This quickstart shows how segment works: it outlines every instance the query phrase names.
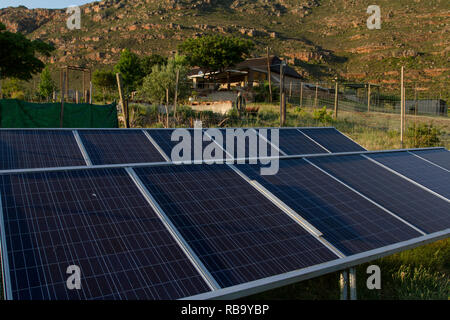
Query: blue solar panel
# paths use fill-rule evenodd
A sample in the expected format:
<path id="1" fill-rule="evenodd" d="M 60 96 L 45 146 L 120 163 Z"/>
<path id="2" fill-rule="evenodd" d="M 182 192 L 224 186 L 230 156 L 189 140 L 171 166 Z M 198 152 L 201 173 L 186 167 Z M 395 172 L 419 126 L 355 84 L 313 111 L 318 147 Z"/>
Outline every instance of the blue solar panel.
<path id="1" fill-rule="evenodd" d="M 391 153 L 379 153 L 367 155 L 369 157 L 377 161 L 403 175 L 439 194 L 449 199 L 450 199 L 450 172 L 447 171 L 419 158 L 412 154 L 407 152 L 395 152 Z"/>
<path id="2" fill-rule="evenodd" d="M 413 153 L 419 156 L 440 166 L 448 170 L 450 170 L 450 152 L 446 150 L 442 149 L 438 149 L 436 150 L 428 150 L 414 151 Z"/>
<path id="3" fill-rule="evenodd" d="M 344 152 L 365 151 L 365 149 L 350 139 L 334 128 L 313 128 L 309 129 L 299 129 L 304 133 L 324 147 L 331 152 Z"/>
<path id="4" fill-rule="evenodd" d="M 260 175 L 258 165 L 237 165 L 239 169 L 251 179 L 257 181 L 278 198 L 323 233 L 324 237 L 346 255 L 354 254 L 410 239 L 421 235 L 421 234 L 386 212 L 343 185 L 322 172 L 302 159 L 282 160 L 277 175 Z"/>
<path id="5" fill-rule="evenodd" d="M 81 152 L 74 137 L 72 131 L 60 130 L 0 130 L 0 170 L 48 167 L 75 166 L 86 165 Z"/>
<path id="6" fill-rule="evenodd" d="M 149 129 L 147 131 L 156 143 L 171 160 L 176 160 L 172 158 L 172 152 L 176 146 L 183 142 L 183 138 L 176 138 L 180 140 L 172 141 L 171 139 L 173 132 L 177 129 Z M 195 157 L 194 143 L 195 143 L 194 133 L 194 129 L 189 129 L 181 128 L 179 132 L 187 130 L 189 134 L 189 141 L 191 153 L 190 154 L 189 161 L 199 160 L 203 160 L 203 152 L 207 146 L 212 145 L 210 144 L 216 145 L 211 141 L 204 141 L 203 138 L 204 130 L 197 129 L 203 134 L 200 137 L 201 141 L 200 142 L 201 148 L 199 156 Z M 178 159 L 184 159 L 183 150 L 177 150 L 180 151 L 176 155 Z M 223 151 L 220 152 L 218 156 L 220 159 L 224 159 Z M 215 152 L 213 152 L 212 156 L 215 157 Z M 221 150 L 219 147 L 214 150 Z"/>
<path id="7" fill-rule="evenodd" d="M 402 218 L 424 231 L 428 233 L 444 230 L 450 227 L 450 203 L 413 184 L 367 159 L 360 155 L 352 155 L 350 156 L 333 156 L 310 158 L 310 161 L 314 163 L 331 174 Z"/>
<path id="8" fill-rule="evenodd" d="M 153 145 L 141 130 L 79 130 L 79 134 L 82 140 L 84 146 L 91 160 L 94 165 L 129 163 L 160 162 L 164 162 L 165 160 L 159 151 Z"/>
<path id="9" fill-rule="evenodd" d="M 279 140 L 279 148 L 288 155 L 314 154 L 323 153 L 329 153 L 326 150 L 310 139 L 303 134 L 297 129 L 280 129 Z"/>
<path id="10" fill-rule="evenodd" d="M 144 167 L 135 169 L 137 174 L 169 218 L 221 287 L 226 287 L 282 273 L 336 259 L 335 255 L 313 236 L 305 231 L 302 227 L 244 180 L 229 167 L 225 165 L 191 165 L 187 166 L 174 166 Z"/>
<path id="11" fill-rule="evenodd" d="M 69 171 L 0 175 L 0 189 L 3 208 L 4 229 L 10 270 L 12 298 L 17 299 L 174 299 L 208 291 L 208 287 L 124 170 L 118 168 Z M 81 290 L 69 290 L 66 285 L 67 277 L 66 271 L 69 265 L 79 265 L 81 273 Z"/>

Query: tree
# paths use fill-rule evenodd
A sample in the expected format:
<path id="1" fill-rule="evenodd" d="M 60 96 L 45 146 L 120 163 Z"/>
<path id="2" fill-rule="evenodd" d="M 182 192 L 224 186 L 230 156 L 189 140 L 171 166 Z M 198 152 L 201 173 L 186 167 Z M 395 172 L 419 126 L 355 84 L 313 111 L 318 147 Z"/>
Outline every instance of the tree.
<path id="1" fill-rule="evenodd" d="M 113 71 L 109 70 L 96 70 L 93 74 L 92 81 L 94 85 L 102 89 L 103 99 L 105 102 L 106 98 L 106 92 L 115 88 L 117 84 L 116 79 L 116 77 Z"/>
<path id="2" fill-rule="evenodd" d="M 162 104 L 166 100 L 165 106 L 167 118 L 167 127 L 168 125 L 168 119 L 169 115 L 168 108 L 168 103 L 174 101 L 176 86 L 176 75 L 178 70 L 179 74 L 178 93 L 178 99 L 183 99 L 187 97 L 189 93 L 190 85 L 186 80 L 187 78 L 187 73 L 188 69 L 185 57 L 176 55 L 175 58 L 168 60 L 167 65 L 157 65 L 153 66 L 151 74 L 150 74 L 144 78 L 142 86 L 139 93 L 143 97 L 148 99 L 152 102 Z"/>
<path id="3" fill-rule="evenodd" d="M 144 75 L 142 69 L 141 62 L 138 56 L 127 49 L 124 49 L 121 54 L 119 61 L 114 67 L 114 71 L 121 74 L 123 81 L 123 86 L 124 92 L 127 96 L 133 91 L 135 91 L 142 83 Z"/>
<path id="4" fill-rule="evenodd" d="M 153 66 L 158 65 L 166 65 L 168 60 L 167 58 L 157 54 L 152 54 L 149 56 L 147 56 L 142 59 L 141 63 L 141 67 L 144 74 L 147 75 L 151 74 Z"/>
<path id="5" fill-rule="evenodd" d="M 32 79 L 32 75 L 41 72 L 45 65 L 36 55 L 39 54 L 49 56 L 54 49 L 54 47 L 50 44 L 45 43 L 40 40 L 30 40 L 20 33 L 14 33 L 7 31 L 5 26 L 0 23 L 0 78 L 15 78 L 23 80 L 28 80 Z"/>
<path id="6" fill-rule="evenodd" d="M 227 68 L 244 60 L 250 53 L 254 46 L 252 41 L 240 38 L 217 35 L 210 35 L 198 38 L 191 38 L 186 40 L 179 46 L 179 50 L 186 56 L 188 61 L 191 66 L 199 66 L 205 73 L 215 71 L 223 72 Z"/>
<path id="7" fill-rule="evenodd" d="M 51 79 L 51 74 L 49 69 L 47 65 L 43 70 L 40 76 L 39 91 L 40 96 L 49 101 L 50 97 L 52 94 L 56 89 L 56 85 L 52 78 Z"/>

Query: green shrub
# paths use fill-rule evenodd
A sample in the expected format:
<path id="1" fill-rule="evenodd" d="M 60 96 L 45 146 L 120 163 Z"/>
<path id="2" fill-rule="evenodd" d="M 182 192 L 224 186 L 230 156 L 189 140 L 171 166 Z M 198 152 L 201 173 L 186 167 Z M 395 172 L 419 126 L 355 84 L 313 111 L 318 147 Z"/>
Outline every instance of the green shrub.
<path id="1" fill-rule="evenodd" d="M 314 110 L 313 113 L 313 118 L 318 121 L 324 124 L 330 123 L 334 122 L 333 121 L 332 115 L 333 113 L 332 111 L 328 112 L 326 106 L 322 107 L 324 108 Z"/>
<path id="2" fill-rule="evenodd" d="M 414 124 L 406 129 L 406 134 L 407 144 L 411 147 L 417 148 L 426 147 L 434 147 L 439 145 L 440 141 L 440 137 L 442 134 L 441 130 L 432 124 L 428 125 L 423 123 L 418 125 Z"/>

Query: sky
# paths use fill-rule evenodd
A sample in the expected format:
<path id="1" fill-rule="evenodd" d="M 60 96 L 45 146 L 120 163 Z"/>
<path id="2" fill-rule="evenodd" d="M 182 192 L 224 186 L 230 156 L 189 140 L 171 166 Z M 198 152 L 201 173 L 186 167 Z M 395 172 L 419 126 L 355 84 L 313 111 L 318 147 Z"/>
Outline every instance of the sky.
<path id="1" fill-rule="evenodd" d="M 60 9 L 62 8 L 66 8 L 71 5 L 80 5 L 85 4 L 90 2 L 94 2 L 94 0 L 0 0 L 0 8 L 4 8 L 10 6 L 16 7 L 21 5 L 25 6 L 30 9 L 35 8 L 56 8 Z"/>

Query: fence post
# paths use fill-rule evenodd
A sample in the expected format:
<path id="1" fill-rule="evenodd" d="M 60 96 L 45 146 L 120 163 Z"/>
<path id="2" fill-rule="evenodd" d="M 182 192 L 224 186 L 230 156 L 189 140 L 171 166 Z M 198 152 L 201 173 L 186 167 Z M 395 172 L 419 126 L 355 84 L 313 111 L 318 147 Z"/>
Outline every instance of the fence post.
<path id="1" fill-rule="evenodd" d="M 123 94 L 123 89 L 122 84 L 121 77 L 119 73 L 116 73 L 117 85 L 118 83 L 119 96 L 122 107 L 122 112 L 124 116 L 125 123 L 125 127 L 128 128 L 129 128 L 128 108 L 127 105 L 126 100 Z"/>
<path id="2" fill-rule="evenodd" d="M 401 70 L 401 110 L 401 136 L 400 138 L 401 148 L 403 148 L 403 137 L 404 131 L 403 133 L 404 127 L 404 123 L 403 125 L 404 119 L 404 114 L 403 116 L 404 110 L 403 106 L 404 104 L 404 68 L 402 65 Z"/>
<path id="3" fill-rule="evenodd" d="M 179 75 L 179 69 L 177 69 L 176 72 L 176 78 L 175 89 L 174 106 L 174 118 L 176 119 L 177 102 L 178 95 L 178 91 Z"/>
<path id="4" fill-rule="evenodd" d="M 285 110 L 286 106 L 285 102 L 284 83 L 284 61 L 282 61 L 280 67 L 280 127 L 284 126 L 285 122 Z"/>
<path id="5" fill-rule="evenodd" d="M 61 86 L 62 84 L 61 95 L 61 102 L 60 119 L 60 128 L 64 127 L 63 126 L 64 108 L 65 93 L 64 90 L 66 77 L 65 79 L 65 73 L 66 72 L 62 71 L 62 81 Z"/>
<path id="6" fill-rule="evenodd" d="M 371 96 L 371 85 L 372 84 L 368 83 L 368 94 L 367 109 L 368 107 L 367 111 L 370 112 Z"/>
<path id="7" fill-rule="evenodd" d="M 302 108 L 303 104 L 303 82 L 300 82 L 300 108 Z"/>
<path id="8" fill-rule="evenodd" d="M 269 102 L 272 103 L 272 93 L 271 76 L 270 60 L 269 55 L 269 47 L 266 47 L 267 57 L 267 69 L 268 73 L 269 91 Z"/>
<path id="9" fill-rule="evenodd" d="M 336 78 L 335 87 L 335 95 L 334 108 L 334 112 L 335 120 L 337 119 L 338 115 L 338 82 Z"/>
<path id="10" fill-rule="evenodd" d="M 317 108 L 318 92 L 318 84 L 316 81 L 315 95 L 314 104 L 314 108 Z"/>

